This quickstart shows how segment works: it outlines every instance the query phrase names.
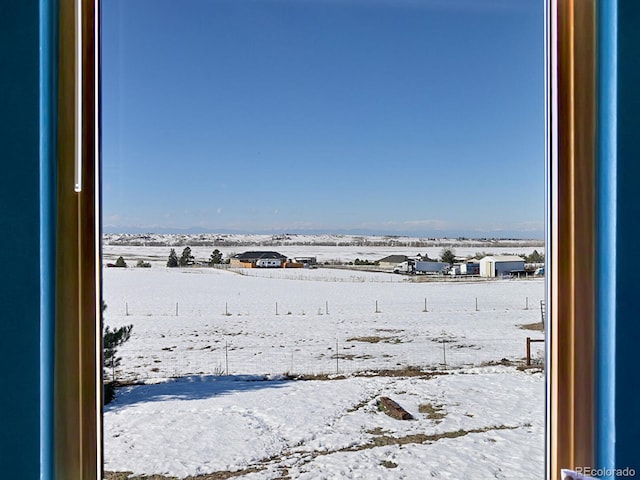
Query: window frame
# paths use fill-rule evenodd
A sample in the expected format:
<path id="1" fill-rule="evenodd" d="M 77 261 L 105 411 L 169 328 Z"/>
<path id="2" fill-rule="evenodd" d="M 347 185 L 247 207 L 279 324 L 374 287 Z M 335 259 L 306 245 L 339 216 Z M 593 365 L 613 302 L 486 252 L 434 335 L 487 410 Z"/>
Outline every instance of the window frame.
<path id="1" fill-rule="evenodd" d="M 596 255 L 596 134 L 596 0 L 553 0 L 548 3 L 547 96 L 547 179 L 547 236 L 546 240 L 547 304 L 549 319 L 546 335 L 547 361 L 547 477 L 557 479 L 560 469 L 595 465 L 595 441 L 596 407 L 595 401 Z"/>
<path id="2" fill-rule="evenodd" d="M 102 442 L 102 355 L 101 294 L 101 258 L 99 134 L 99 8 L 100 0 L 77 0 L 73 2 L 60 2 L 58 6 L 58 63 L 57 158 L 55 176 L 56 207 L 55 230 L 55 295 L 54 334 L 52 340 L 54 381 L 52 410 L 53 424 L 51 469 L 55 478 L 101 479 L 103 475 Z M 77 155 L 81 156 L 81 163 L 76 163 Z"/>
<path id="3" fill-rule="evenodd" d="M 596 127 L 596 0 L 545 0 L 546 178 L 547 322 L 547 387 L 546 472 L 548 478 L 558 479 L 560 467 L 594 465 L 596 410 L 595 396 L 596 240 L 596 148 L 594 131 Z M 56 279 L 56 303 L 54 332 L 53 427 L 52 461 L 55 478 L 102 479 L 101 408 L 100 240 L 99 77 L 99 22 L 100 0 L 77 0 L 82 7 L 82 100 L 83 190 L 74 193 L 75 172 L 72 160 L 75 141 L 75 69 L 79 66 L 73 54 L 77 39 L 73 29 L 75 9 L 73 2 L 59 2 L 59 70 L 57 154 Z"/>

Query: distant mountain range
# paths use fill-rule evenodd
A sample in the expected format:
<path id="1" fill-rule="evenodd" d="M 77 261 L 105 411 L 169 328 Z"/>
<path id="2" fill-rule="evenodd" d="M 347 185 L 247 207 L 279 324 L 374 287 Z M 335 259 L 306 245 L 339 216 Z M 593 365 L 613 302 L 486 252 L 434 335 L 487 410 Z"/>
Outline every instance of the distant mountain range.
<path id="1" fill-rule="evenodd" d="M 436 238 L 394 235 L 363 235 L 334 233 L 330 234 L 289 233 L 277 234 L 212 233 L 188 233 L 104 233 L 103 238 L 104 245 L 157 246 L 259 246 L 270 247 L 292 245 L 331 246 L 380 246 L 435 247 L 446 246 L 489 247 L 544 246 L 544 241 L 539 239 L 503 238 L 484 238 L 448 237 Z"/>

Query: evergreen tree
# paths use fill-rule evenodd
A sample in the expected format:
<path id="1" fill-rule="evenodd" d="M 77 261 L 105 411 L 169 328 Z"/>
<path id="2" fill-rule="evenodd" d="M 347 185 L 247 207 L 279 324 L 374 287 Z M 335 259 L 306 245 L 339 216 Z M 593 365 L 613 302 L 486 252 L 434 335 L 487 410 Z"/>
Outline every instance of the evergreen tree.
<path id="1" fill-rule="evenodd" d="M 194 258 L 191 254 L 191 250 L 188 246 L 184 248 L 184 249 L 179 260 L 179 265 L 182 267 L 192 265 L 194 264 Z"/>
<path id="2" fill-rule="evenodd" d="M 127 265 L 123 257 L 121 255 L 116 261 L 115 266 L 118 267 L 122 267 L 126 268 L 127 266 Z"/>
<path id="3" fill-rule="evenodd" d="M 223 262 L 223 256 L 221 252 L 217 249 L 215 249 L 212 253 L 210 257 L 209 264 L 211 265 L 222 264 Z"/>
<path id="4" fill-rule="evenodd" d="M 526 256 L 525 257 L 525 261 L 529 263 L 544 263 L 544 254 L 539 253 L 536 249 L 530 255 Z"/>
<path id="5" fill-rule="evenodd" d="M 112 380 L 115 380 L 115 368 L 120 365 L 121 357 L 116 356 L 118 348 L 130 339 L 132 329 L 134 325 L 130 325 L 111 330 L 108 326 L 104 329 L 103 341 L 104 367 L 112 370 Z M 103 310 L 107 307 L 103 306 Z"/>
<path id="6" fill-rule="evenodd" d="M 178 258 L 175 249 L 171 248 L 167 263 L 167 267 L 178 267 Z"/>
<path id="7" fill-rule="evenodd" d="M 453 249 L 449 248 L 443 248 L 440 254 L 440 261 L 444 263 L 448 263 L 451 265 L 454 263 L 455 259 L 455 253 Z"/>
<path id="8" fill-rule="evenodd" d="M 121 357 L 117 357 L 117 348 L 129 340 L 133 326 L 132 324 L 111 330 L 108 326 L 103 330 L 103 368 L 107 369 L 111 369 L 112 381 L 103 383 L 104 395 L 103 400 L 105 405 L 111 402 L 115 396 L 115 368 L 120 365 Z M 107 307 L 103 300 L 101 303 L 102 317 Z M 103 377 L 106 379 L 106 370 Z M 101 318 L 101 324 L 105 321 Z"/>

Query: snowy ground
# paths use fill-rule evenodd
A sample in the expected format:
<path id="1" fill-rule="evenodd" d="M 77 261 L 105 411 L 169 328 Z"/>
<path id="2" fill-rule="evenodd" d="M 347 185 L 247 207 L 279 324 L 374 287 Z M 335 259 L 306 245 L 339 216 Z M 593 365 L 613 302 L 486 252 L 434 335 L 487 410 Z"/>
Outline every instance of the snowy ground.
<path id="1" fill-rule="evenodd" d="M 258 467 L 260 471 L 242 476 L 247 479 L 270 479 L 283 478 L 316 479 L 360 478 L 373 479 L 461 478 L 470 479 L 505 478 L 543 479 L 544 391 L 542 374 L 518 372 L 512 367 L 486 367 L 459 371 L 431 378 L 361 377 L 321 381 L 253 380 L 245 377 L 191 377 L 167 383 L 127 388 L 105 411 L 106 469 L 183 476 Z M 415 420 L 396 420 L 378 411 L 375 400 L 380 396 L 389 396 L 415 416 Z"/>
<path id="2" fill-rule="evenodd" d="M 544 374 L 495 363 L 522 362 L 526 337 L 541 338 L 543 333 L 519 328 L 539 321 L 544 285 L 542 280 L 506 280 L 462 283 L 413 283 L 398 275 L 323 269 L 298 271 L 273 270 L 251 271 L 252 276 L 216 269 L 165 269 L 159 257 L 151 269 L 105 269 L 104 288 L 106 325 L 134 324 L 132 339 L 118 351 L 123 359 L 117 376 L 148 383 L 120 389 L 116 401 L 105 408 L 105 470 L 147 474 L 159 473 L 179 477 L 223 471 L 243 471 L 243 479 L 426 478 L 542 478 L 544 457 Z M 378 411 L 375 399 L 388 395 L 414 415 L 415 420 L 400 422 Z M 434 375 L 382 376 L 371 373 L 383 369 L 400 369 L 436 371 Z M 109 247 L 111 256 L 126 248 L 139 258 L 151 258 L 155 247 Z M 297 374 L 322 375 L 318 380 L 289 380 Z M 541 344 L 534 344 L 534 357 L 541 357 Z"/>

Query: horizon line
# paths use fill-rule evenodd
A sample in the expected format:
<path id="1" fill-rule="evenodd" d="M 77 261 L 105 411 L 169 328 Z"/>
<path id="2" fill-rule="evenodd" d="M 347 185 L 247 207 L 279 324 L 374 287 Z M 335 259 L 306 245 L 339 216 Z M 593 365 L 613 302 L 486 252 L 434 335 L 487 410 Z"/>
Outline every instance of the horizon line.
<path id="1" fill-rule="evenodd" d="M 304 235 L 311 236 L 359 236 L 382 237 L 398 237 L 424 239 L 495 240 L 528 240 L 545 241 L 544 232 L 527 232 L 534 235 L 526 236 L 525 232 L 507 231 L 501 233 L 485 231 L 481 232 L 437 232 L 439 234 L 419 232 L 384 232 L 360 230 L 288 230 L 252 231 L 221 229 L 217 231 L 195 227 L 178 228 L 174 227 L 154 228 L 148 229 L 144 227 L 117 227 L 109 226 L 102 229 L 102 235 L 116 235 L 120 234 L 133 235 L 245 235 L 275 236 L 282 235 L 300 236 Z"/>

